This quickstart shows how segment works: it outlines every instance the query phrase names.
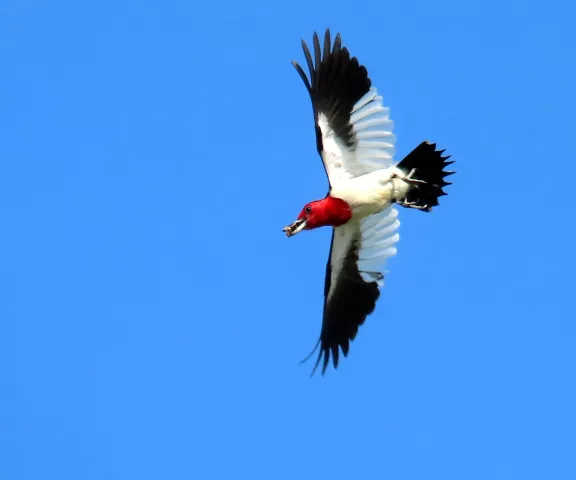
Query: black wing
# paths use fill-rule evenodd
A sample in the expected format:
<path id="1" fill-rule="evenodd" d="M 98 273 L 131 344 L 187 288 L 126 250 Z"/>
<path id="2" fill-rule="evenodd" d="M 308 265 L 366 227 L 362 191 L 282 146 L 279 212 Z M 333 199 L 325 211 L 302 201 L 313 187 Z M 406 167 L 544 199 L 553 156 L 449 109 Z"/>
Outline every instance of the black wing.
<path id="1" fill-rule="evenodd" d="M 373 312 L 380 293 L 377 283 L 363 280 L 357 267 L 360 236 L 360 232 L 356 225 L 339 227 L 339 232 L 343 232 L 343 236 L 336 236 L 333 230 L 330 252 L 326 269 L 325 288 L 325 298 L 322 328 L 319 342 L 320 350 L 313 373 L 322 360 L 322 375 L 326 371 L 331 355 L 334 367 L 338 368 L 340 348 L 345 358 L 348 353 L 351 341 L 355 338 L 359 328 L 364 322 L 367 316 Z M 332 259 L 335 254 L 342 260 L 337 278 L 332 279 Z"/>
<path id="2" fill-rule="evenodd" d="M 317 33 L 313 36 L 315 66 L 307 43 L 302 40 L 302 46 L 310 74 L 310 81 L 297 61 L 292 62 L 303 81 L 309 93 L 313 107 L 317 145 L 318 151 L 323 160 L 325 170 L 329 178 L 340 173 L 330 165 L 333 155 L 326 157 L 323 153 L 324 149 L 322 128 L 332 130 L 341 144 L 342 148 L 353 149 L 355 141 L 350 120 L 350 115 L 356 103 L 370 91 L 371 83 L 366 68 L 360 65 L 356 57 L 351 58 L 348 49 L 341 46 L 341 35 L 337 34 L 333 47 L 331 43 L 330 31 L 326 30 L 322 51 Z M 319 124 L 319 114 L 324 114 L 327 125 Z M 346 162 L 346 158 L 341 158 L 338 163 Z M 349 166 L 343 165 L 345 169 Z"/>

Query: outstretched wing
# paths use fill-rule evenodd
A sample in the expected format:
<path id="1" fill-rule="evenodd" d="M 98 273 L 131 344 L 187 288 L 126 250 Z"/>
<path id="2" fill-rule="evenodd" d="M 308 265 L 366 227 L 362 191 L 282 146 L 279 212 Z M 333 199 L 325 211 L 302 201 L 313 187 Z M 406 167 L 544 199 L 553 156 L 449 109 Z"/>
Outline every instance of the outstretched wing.
<path id="1" fill-rule="evenodd" d="M 389 167 L 393 161 L 395 137 L 392 132 L 394 123 L 389 119 L 389 109 L 382 105 L 382 98 L 372 86 L 366 68 L 358 63 L 357 57 L 351 57 L 347 48 L 341 46 L 341 35 L 337 35 L 332 47 L 329 29 L 326 31 L 322 50 L 316 32 L 313 38 L 315 64 L 306 42 L 302 41 L 302 46 L 310 74 L 310 81 L 297 61 L 292 62 L 303 80 L 312 100 L 318 151 L 322 159 L 331 186 L 343 179 L 347 179 L 369 173 L 375 170 Z"/>
<path id="2" fill-rule="evenodd" d="M 400 223 L 397 218 L 398 212 L 394 207 L 390 207 L 381 212 L 358 222 L 353 222 L 334 229 L 329 257 L 326 270 L 325 289 L 325 299 L 322 328 L 319 342 L 320 350 L 314 371 L 322 361 L 322 373 L 324 373 L 332 356 L 334 368 L 338 367 L 340 350 L 346 358 L 349 351 L 350 343 L 355 338 L 359 328 L 374 310 L 380 294 L 379 288 L 383 286 L 387 259 L 396 254 L 396 244 L 399 239 L 398 230 Z"/>

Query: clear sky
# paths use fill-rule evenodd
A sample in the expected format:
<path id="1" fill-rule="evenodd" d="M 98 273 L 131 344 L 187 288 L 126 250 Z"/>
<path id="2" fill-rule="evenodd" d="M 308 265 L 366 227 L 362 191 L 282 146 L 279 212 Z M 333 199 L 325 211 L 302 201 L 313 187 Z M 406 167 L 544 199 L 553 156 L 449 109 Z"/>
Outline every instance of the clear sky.
<path id="1" fill-rule="evenodd" d="M 573 2 L 462 2 L 224 1 L 47 1 L 0 0 L 0 458 L 1 480 L 224 479 L 480 479 L 576 479 L 575 228 L 576 124 L 575 9 Z M 291 60 L 304 61 L 299 42 L 328 27 L 342 33 L 344 42 L 366 67 L 395 119 L 399 158 L 426 138 L 449 150 L 459 173 L 440 207 L 431 214 L 401 210 L 401 242 L 376 311 L 361 329 L 340 369 L 310 378 L 312 363 L 297 365 L 314 345 L 320 331 L 324 272 L 330 237 L 328 228 L 287 239 L 281 231 L 308 201 L 325 196 L 327 184 L 316 150 L 310 102 Z"/>

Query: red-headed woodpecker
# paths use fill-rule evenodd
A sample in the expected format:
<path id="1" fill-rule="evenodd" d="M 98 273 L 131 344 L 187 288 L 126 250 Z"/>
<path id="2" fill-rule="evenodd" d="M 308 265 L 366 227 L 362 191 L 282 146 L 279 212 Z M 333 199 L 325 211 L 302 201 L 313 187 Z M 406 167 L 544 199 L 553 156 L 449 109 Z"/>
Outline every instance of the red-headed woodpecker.
<path id="1" fill-rule="evenodd" d="M 438 205 L 438 198 L 446 193 L 442 189 L 450 184 L 443 179 L 453 173 L 443 169 L 451 163 L 433 143 L 423 142 L 397 164 L 393 161 L 395 138 L 388 108 L 382 106 L 382 98 L 372 86 L 366 68 L 342 46 L 339 33 L 333 44 L 327 29 L 322 49 L 317 33 L 313 37 L 314 61 L 306 43 L 301 41 L 310 74 L 309 80 L 298 62 L 292 61 L 309 92 L 312 102 L 318 151 L 322 159 L 329 182 L 329 192 L 325 198 L 306 204 L 294 222 L 283 229 L 289 237 L 302 231 L 331 225 L 333 232 L 325 279 L 323 320 L 319 341 L 320 350 L 313 373 L 321 362 L 323 374 L 331 358 L 335 369 L 338 365 L 340 348 L 347 357 L 350 343 L 356 336 L 359 327 L 373 311 L 383 285 L 386 261 L 396 253 L 399 223 L 394 204 L 427 212 Z"/>

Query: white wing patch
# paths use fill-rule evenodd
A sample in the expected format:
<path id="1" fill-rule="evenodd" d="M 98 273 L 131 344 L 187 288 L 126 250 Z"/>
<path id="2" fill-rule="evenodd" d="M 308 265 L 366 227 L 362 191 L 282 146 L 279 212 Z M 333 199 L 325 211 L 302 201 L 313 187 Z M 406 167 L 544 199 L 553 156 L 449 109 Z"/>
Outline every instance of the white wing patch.
<path id="1" fill-rule="evenodd" d="M 394 127 L 393 121 L 389 118 L 390 110 L 382 105 L 383 98 L 378 95 L 376 88 L 371 88 L 368 93 L 357 102 L 350 113 L 350 120 L 348 124 L 352 125 L 353 139 L 354 144 L 350 147 L 346 146 L 330 126 L 325 115 L 319 112 L 318 125 L 322 133 L 322 139 L 323 149 L 322 156 L 331 184 L 392 166 L 395 149 L 395 136 L 392 132 Z"/>
<path id="2" fill-rule="evenodd" d="M 358 269 L 363 280 L 367 282 L 377 282 L 379 287 L 384 286 L 384 274 L 389 273 L 385 268 L 388 259 L 397 254 L 396 244 L 399 240 L 399 235 L 397 231 L 400 225 L 396 208 L 391 206 L 382 211 L 361 220 L 360 224 L 361 240 L 358 254 L 359 258 L 357 263 Z"/>

